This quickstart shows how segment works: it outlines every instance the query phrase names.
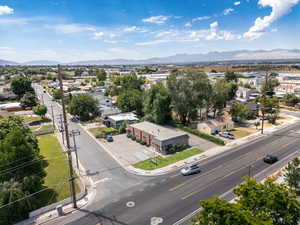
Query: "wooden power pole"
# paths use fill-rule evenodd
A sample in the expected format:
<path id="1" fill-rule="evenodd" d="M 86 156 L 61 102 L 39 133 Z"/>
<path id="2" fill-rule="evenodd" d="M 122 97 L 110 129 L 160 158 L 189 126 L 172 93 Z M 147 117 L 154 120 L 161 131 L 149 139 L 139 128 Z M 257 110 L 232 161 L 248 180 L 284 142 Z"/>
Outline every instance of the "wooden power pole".
<path id="1" fill-rule="evenodd" d="M 65 135 L 66 139 L 67 151 L 68 158 L 69 172 L 69 178 L 71 197 L 73 204 L 73 208 L 77 208 L 76 197 L 75 186 L 74 179 L 75 181 L 73 166 L 72 161 L 71 150 L 69 134 L 68 127 L 66 111 L 65 106 L 63 90 L 62 75 L 61 77 L 60 65 L 58 65 L 58 75 L 60 88 L 61 94 L 61 99 L 63 115 L 63 119 Z"/>

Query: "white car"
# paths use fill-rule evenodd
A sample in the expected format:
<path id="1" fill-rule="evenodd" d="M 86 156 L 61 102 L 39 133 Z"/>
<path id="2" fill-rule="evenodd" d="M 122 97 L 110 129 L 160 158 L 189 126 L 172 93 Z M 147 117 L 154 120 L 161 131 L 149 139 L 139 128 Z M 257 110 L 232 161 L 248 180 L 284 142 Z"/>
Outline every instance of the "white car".
<path id="1" fill-rule="evenodd" d="M 197 164 L 193 164 L 193 165 L 188 166 L 182 169 L 181 168 L 181 172 L 180 170 L 181 174 L 185 176 L 185 175 L 189 175 L 199 173 L 201 172 L 200 168 Z"/>

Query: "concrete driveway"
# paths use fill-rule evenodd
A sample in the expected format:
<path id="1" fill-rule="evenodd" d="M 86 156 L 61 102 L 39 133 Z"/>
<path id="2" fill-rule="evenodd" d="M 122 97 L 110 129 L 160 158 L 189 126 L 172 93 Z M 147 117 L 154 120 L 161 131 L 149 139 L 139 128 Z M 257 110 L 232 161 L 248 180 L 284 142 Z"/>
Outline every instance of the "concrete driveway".
<path id="1" fill-rule="evenodd" d="M 127 138 L 126 134 L 123 134 L 119 135 L 113 136 L 114 140 L 113 142 L 108 142 L 102 139 L 101 142 L 112 155 L 114 155 L 114 158 L 118 159 L 122 165 L 131 165 L 136 163 L 153 157 L 156 156 L 155 152 L 150 148 L 144 145 L 142 145 L 128 138 Z"/>

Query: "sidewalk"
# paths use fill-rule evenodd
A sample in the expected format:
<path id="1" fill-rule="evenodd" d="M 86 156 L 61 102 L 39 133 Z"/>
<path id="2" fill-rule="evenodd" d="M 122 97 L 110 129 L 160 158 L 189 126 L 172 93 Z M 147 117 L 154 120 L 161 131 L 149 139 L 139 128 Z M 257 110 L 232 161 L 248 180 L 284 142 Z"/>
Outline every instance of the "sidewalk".
<path id="1" fill-rule="evenodd" d="M 215 147 L 197 155 L 191 157 L 177 162 L 164 167 L 153 170 L 144 170 L 136 168 L 130 165 L 126 164 L 115 155 L 111 153 L 107 146 L 102 143 L 97 139 L 96 139 L 92 133 L 88 131 L 85 127 L 81 125 L 82 128 L 86 130 L 89 135 L 109 154 L 125 169 L 129 172 L 136 175 L 147 176 L 154 176 L 163 175 L 179 169 L 189 164 L 199 162 L 205 159 L 215 156 L 231 149 L 242 145 L 259 138 L 270 134 L 276 131 L 295 123 L 296 122 L 300 121 L 300 118 L 289 115 L 292 119 L 287 121 L 284 123 L 278 126 L 264 129 L 264 134 L 262 134 L 258 131 L 248 136 L 233 141 L 229 143 L 225 146 L 219 146 Z"/>

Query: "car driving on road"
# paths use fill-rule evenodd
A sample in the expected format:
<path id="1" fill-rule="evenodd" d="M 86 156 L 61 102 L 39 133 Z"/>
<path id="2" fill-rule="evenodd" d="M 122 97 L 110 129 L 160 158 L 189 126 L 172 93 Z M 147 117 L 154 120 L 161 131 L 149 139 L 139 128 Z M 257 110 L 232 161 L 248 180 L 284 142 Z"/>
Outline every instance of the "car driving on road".
<path id="1" fill-rule="evenodd" d="M 264 162 L 270 164 L 272 164 L 278 161 L 278 158 L 276 156 L 269 154 L 267 154 L 263 159 Z"/>
<path id="2" fill-rule="evenodd" d="M 199 173 L 201 172 L 200 168 L 197 164 L 193 164 L 193 165 L 188 166 L 182 169 L 181 168 L 181 172 L 180 170 L 181 174 L 185 176 L 185 175 L 189 175 Z"/>

